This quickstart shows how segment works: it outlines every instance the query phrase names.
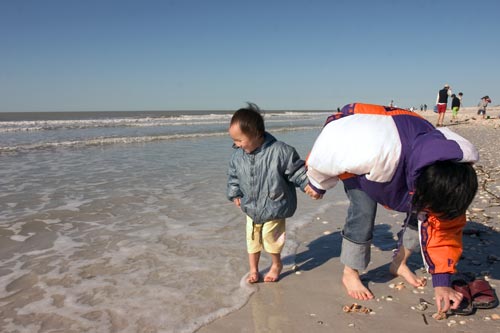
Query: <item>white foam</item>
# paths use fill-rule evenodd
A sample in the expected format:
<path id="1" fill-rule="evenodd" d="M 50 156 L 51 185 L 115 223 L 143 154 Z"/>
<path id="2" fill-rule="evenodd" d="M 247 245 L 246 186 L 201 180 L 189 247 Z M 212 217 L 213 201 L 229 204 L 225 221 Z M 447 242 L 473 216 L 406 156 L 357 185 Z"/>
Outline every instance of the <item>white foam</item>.
<path id="1" fill-rule="evenodd" d="M 10 236 L 9 238 L 12 240 L 20 242 L 23 242 L 35 235 L 35 233 L 28 233 L 28 235 L 18 235 L 20 234 Z"/>

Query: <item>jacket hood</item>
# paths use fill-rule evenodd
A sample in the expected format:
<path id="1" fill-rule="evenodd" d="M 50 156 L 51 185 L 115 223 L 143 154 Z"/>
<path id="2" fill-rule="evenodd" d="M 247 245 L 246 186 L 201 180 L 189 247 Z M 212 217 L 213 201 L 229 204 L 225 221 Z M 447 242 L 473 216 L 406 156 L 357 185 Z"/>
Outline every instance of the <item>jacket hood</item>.
<path id="1" fill-rule="evenodd" d="M 276 138 L 274 136 L 267 132 L 265 132 L 264 137 L 264 141 L 262 145 L 257 148 L 252 152 L 249 154 L 255 154 L 259 152 L 269 146 L 276 141 Z"/>

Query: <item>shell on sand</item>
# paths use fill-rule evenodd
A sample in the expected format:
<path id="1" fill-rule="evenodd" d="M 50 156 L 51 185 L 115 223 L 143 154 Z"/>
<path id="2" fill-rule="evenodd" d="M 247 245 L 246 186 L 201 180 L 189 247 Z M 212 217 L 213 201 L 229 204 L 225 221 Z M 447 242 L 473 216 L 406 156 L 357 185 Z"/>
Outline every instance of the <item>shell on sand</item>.
<path id="1" fill-rule="evenodd" d="M 433 318 L 437 320 L 443 320 L 447 318 L 447 317 L 446 313 L 442 312 L 437 312 L 432 315 Z"/>
<path id="2" fill-rule="evenodd" d="M 360 305 L 356 303 L 351 304 L 353 305 L 346 305 L 342 307 L 343 311 L 347 313 L 352 312 L 358 312 L 368 314 L 372 312 L 372 310 L 371 309 L 364 306 Z"/>

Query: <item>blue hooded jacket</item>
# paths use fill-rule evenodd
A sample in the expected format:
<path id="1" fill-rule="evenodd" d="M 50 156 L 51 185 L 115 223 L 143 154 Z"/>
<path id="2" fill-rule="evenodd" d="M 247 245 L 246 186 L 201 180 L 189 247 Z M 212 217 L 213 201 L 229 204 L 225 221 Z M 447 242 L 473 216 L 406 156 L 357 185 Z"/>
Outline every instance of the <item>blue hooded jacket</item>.
<path id="1" fill-rule="evenodd" d="M 254 223 L 261 224 L 267 221 L 292 217 L 297 207 L 297 200 L 295 187 L 300 187 L 303 192 L 308 182 L 305 164 L 294 148 L 280 141 L 266 131 L 264 142 L 261 146 L 251 153 L 247 153 L 242 149 L 236 146 L 229 163 L 227 189 L 227 197 L 231 202 L 236 198 L 241 198 L 241 210 L 253 219 Z"/>

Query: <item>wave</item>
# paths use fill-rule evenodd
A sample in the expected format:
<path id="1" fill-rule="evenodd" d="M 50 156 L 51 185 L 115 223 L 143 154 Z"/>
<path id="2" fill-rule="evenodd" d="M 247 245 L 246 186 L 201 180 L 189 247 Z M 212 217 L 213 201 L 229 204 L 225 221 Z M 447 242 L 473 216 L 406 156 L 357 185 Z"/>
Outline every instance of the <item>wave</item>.
<path id="1" fill-rule="evenodd" d="M 222 136 L 228 135 L 226 131 L 222 132 L 198 133 L 165 135 L 147 136 L 139 136 L 109 137 L 100 137 L 90 138 L 83 140 L 71 140 L 52 142 L 42 142 L 0 147 L 0 153 L 8 153 L 27 152 L 41 150 L 64 148 L 98 146 L 118 144 L 131 144 L 170 140 L 179 140 L 205 137 Z M 273 128 L 271 132 L 281 132 L 317 129 L 319 126 L 302 126 L 300 127 L 289 127 Z"/>
<path id="2" fill-rule="evenodd" d="M 0 122 L 0 133 L 54 130 L 59 130 L 64 129 L 68 130 L 77 129 L 100 128 L 139 127 L 178 126 L 206 125 L 223 124 L 227 124 L 232 116 L 231 114 L 207 114 L 205 115 L 184 115 L 153 117 L 134 117 L 112 118 L 88 119 L 56 120 L 35 120 L 13 121 L 4 121 Z M 270 121 L 308 119 L 312 117 L 323 116 L 326 112 L 291 112 L 269 113 L 264 113 L 264 117 Z"/>
<path id="3" fill-rule="evenodd" d="M 228 115 L 216 115 L 194 116 L 184 115 L 182 116 L 159 118 L 150 117 L 140 118 L 119 118 L 97 119 L 65 120 L 47 120 L 25 121 L 18 121 L 0 122 L 0 132 L 13 132 L 36 131 L 49 130 L 72 129 L 105 128 L 130 127 L 145 127 L 168 126 L 213 125 L 211 124 L 227 123 L 230 119 Z"/>

